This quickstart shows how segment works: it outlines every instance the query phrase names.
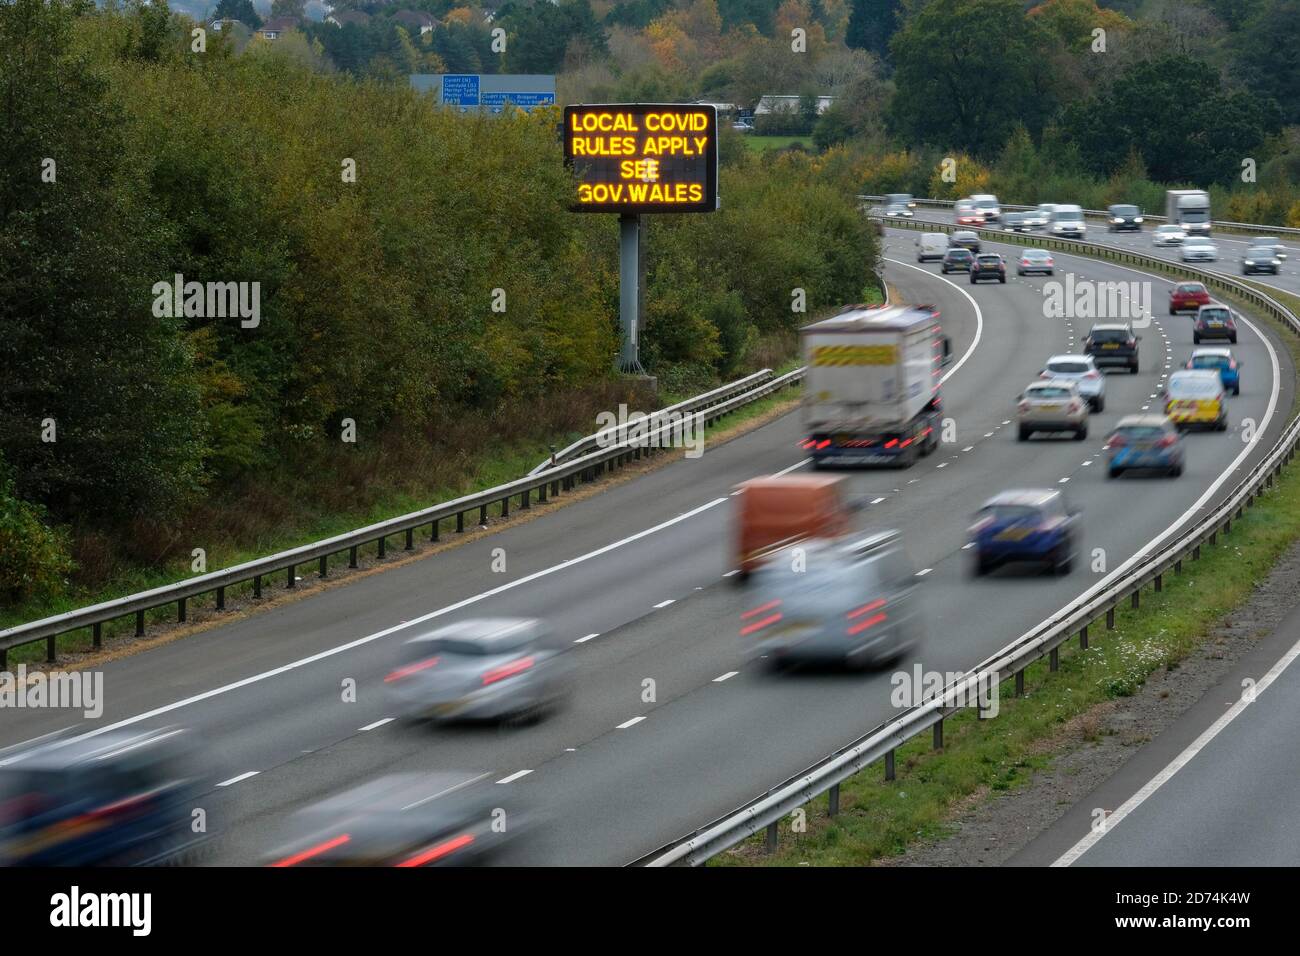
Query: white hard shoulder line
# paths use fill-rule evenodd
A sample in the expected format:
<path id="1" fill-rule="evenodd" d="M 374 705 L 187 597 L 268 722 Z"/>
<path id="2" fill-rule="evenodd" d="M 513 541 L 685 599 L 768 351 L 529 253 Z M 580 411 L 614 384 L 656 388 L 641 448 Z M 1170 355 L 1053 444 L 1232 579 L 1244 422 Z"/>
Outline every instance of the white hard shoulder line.
<path id="1" fill-rule="evenodd" d="M 292 662 L 95 729 L 62 740 L 53 745 L 57 747 L 76 741 L 88 739 L 119 728 L 129 726 L 268 679 L 328 658 L 453 612 L 556 572 L 593 559 L 698 515 L 729 500 L 724 497 L 719 497 L 687 512 L 592 551 L 475 595 L 421 616 Z M 19 755 L 0 761 L 0 768 L 16 760 Z M 13 749 L 22 750 L 25 745 L 19 744 Z"/>

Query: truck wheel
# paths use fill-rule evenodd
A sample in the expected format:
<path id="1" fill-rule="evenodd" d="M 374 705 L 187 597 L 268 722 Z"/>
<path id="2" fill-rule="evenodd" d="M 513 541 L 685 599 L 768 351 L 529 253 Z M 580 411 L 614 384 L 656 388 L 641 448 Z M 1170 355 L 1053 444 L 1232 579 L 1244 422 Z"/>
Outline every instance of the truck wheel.
<path id="1" fill-rule="evenodd" d="M 1235 334 L 1231 336 L 1230 337 L 1229 341 L 1233 344 L 1237 344 L 1237 337 Z"/>
<path id="2" fill-rule="evenodd" d="M 1194 333 L 1193 339 L 1195 345 L 1199 345 L 1201 340 L 1200 336 Z"/>
<path id="3" fill-rule="evenodd" d="M 1131 374 L 1138 374 L 1139 370 L 1138 362 L 1134 362 L 1129 366 L 1129 370 Z"/>
<path id="4" fill-rule="evenodd" d="M 1029 438 L 1032 430 L 1026 426 L 1022 425 L 1018 429 L 1018 441 L 1027 441 Z"/>
<path id="5" fill-rule="evenodd" d="M 1233 396 L 1239 396 L 1240 392 L 1240 385 L 1238 384 L 1233 387 Z"/>
<path id="6" fill-rule="evenodd" d="M 1100 413 L 1104 412 L 1105 406 L 1105 400 L 1104 396 L 1100 396 L 1093 404 L 1093 409 L 1096 413 Z"/>
<path id="7" fill-rule="evenodd" d="M 975 576 L 983 576 L 989 573 L 992 568 L 992 563 L 981 556 L 977 555 L 973 565 L 973 572 Z"/>
<path id="8" fill-rule="evenodd" d="M 1113 468 L 1109 468 L 1107 474 L 1109 478 L 1113 479 L 1119 477 L 1123 469 Z"/>
<path id="9" fill-rule="evenodd" d="M 1086 440 L 1088 433 L 1087 427 L 1086 426 L 1075 431 L 1074 435 L 1074 439 L 1078 441 Z"/>

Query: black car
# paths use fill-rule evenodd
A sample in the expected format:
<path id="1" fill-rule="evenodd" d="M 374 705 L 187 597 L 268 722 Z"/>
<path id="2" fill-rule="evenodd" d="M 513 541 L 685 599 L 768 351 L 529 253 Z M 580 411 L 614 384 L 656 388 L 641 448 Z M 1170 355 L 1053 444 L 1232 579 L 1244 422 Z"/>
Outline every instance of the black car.
<path id="1" fill-rule="evenodd" d="M 1139 366 L 1139 348 L 1140 336 L 1136 336 L 1127 324 L 1095 324 L 1091 329 L 1083 344 L 1084 354 L 1090 355 L 1098 366 L 1106 364 L 1121 364 L 1126 366 L 1132 374 L 1137 374 Z"/>
<path id="2" fill-rule="evenodd" d="M 1232 312 L 1228 307 L 1219 303 L 1212 302 L 1199 308 L 1193 328 L 1193 343 L 1199 345 L 1202 340 L 1224 338 L 1235 345 L 1237 341 L 1237 329 Z"/>
<path id="3" fill-rule="evenodd" d="M 1143 218 L 1141 211 L 1136 206 L 1127 204 L 1117 204 L 1107 207 L 1107 232 L 1140 231 Z"/>
<path id="4" fill-rule="evenodd" d="M 970 250 L 959 247 L 951 247 L 946 251 L 941 264 L 941 271 L 945 274 L 951 271 L 971 271 L 976 257 Z"/>
<path id="5" fill-rule="evenodd" d="M 1279 271 L 1281 260 L 1276 254 L 1275 248 L 1270 245 L 1251 245 L 1246 251 L 1242 260 L 1242 275 L 1261 273 L 1277 275 Z"/>
<path id="6" fill-rule="evenodd" d="M 950 237 L 950 246 L 955 247 L 959 247 L 967 249 L 974 253 L 980 252 L 981 248 L 981 242 L 978 234 L 972 231 L 965 230 L 952 233 Z"/>
<path id="7" fill-rule="evenodd" d="M 1033 231 L 1033 227 L 1029 222 L 1029 213 L 1017 212 L 1015 213 L 1007 213 L 1002 216 L 1002 227 L 1006 232 L 1027 233 Z"/>
<path id="8" fill-rule="evenodd" d="M 992 253 L 977 255 L 970 271 L 972 285 L 984 279 L 996 279 L 1002 283 L 1006 283 L 1006 267 L 1004 259 L 1000 254 Z"/>

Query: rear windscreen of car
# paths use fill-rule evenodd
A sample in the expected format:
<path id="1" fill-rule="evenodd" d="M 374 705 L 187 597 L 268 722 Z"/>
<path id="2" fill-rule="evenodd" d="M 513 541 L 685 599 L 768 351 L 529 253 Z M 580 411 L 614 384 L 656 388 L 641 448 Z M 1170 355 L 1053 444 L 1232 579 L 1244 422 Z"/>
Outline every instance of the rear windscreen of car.
<path id="1" fill-rule="evenodd" d="M 518 634 L 490 641 L 478 641 L 454 637 L 439 638 L 410 645 L 409 655 L 421 657 L 429 653 L 463 656 L 484 656 L 508 653 L 530 645 L 530 634 L 521 630 Z"/>
<path id="2" fill-rule="evenodd" d="M 990 517 L 999 522 L 1010 521 L 1037 521 L 1040 516 L 1039 512 L 1035 507 L 1016 505 L 996 505 L 983 508 L 979 515 L 980 518 Z"/>
<path id="3" fill-rule="evenodd" d="M 973 257 L 969 250 L 961 249 L 950 249 L 947 255 L 951 258 L 960 258 L 964 259 Z"/>
<path id="4" fill-rule="evenodd" d="M 1166 436 L 1166 431 L 1158 426 L 1125 426 L 1118 429 L 1116 433 L 1128 439 L 1138 441 L 1154 441 Z"/>
<path id="5" fill-rule="evenodd" d="M 1185 294 L 1198 294 L 1205 291 L 1204 287 L 1199 285 L 1189 285 L 1185 284 L 1177 287 L 1177 292 Z"/>
<path id="6" fill-rule="evenodd" d="M 1024 258 L 1032 260 L 1045 260 L 1049 258 L 1049 254 L 1042 251 L 1032 250 L 1024 253 Z"/>
<path id="7" fill-rule="evenodd" d="M 1212 310 L 1202 310 L 1199 316 L 1202 320 L 1225 321 L 1229 318 L 1229 313 L 1225 310 L 1216 309 Z"/>
<path id="8" fill-rule="evenodd" d="M 1068 398 L 1072 395 L 1069 389 L 1058 387 L 1039 387 L 1028 390 L 1028 397 L 1037 400 L 1063 400 Z"/>
<path id="9" fill-rule="evenodd" d="M 1272 247 L 1266 246 L 1256 246 L 1248 248 L 1246 255 L 1249 258 L 1258 257 L 1262 258 L 1271 257 L 1273 253 Z"/>
<path id="10" fill-rule="evenodd" d="M 1220 393 L 1220 386 L 1213 381 L 1201 380 L 1183 380 L 1171 379 L 1169 386 L 1169 392 L 1172 397 L 1179 398 L 1198 398 L 1205 399 L 1217 397 Z"/>
<path id="11" fill-rule="evenodd" d="M 1000 259 L 997 255 L 992 256 L 982 255 L 977 260 L 984 265 L 996 265 L 1000 264 Z"/>
<path id="12" fill-rule="evenodd" d="M 1082 362 L 1058 362 L 1056 363 L 1050 363 L 1047 367 L 1048 371 L 1055 374 L 1082 374 L 1089 371 L 1089 364 Z"/>
<path id="13" fill-rule="evenodd" d="M 1228 365 L 1228 358 L 1223 356 L 1199 356 L 1194 358 L 1192 363 L 1194 368 L 1219 368 Z"/>
<path id="14" fill-rule="evenodd" d="M 1125 342 L 1128 338 L 1128 331 L 1121 329 L 1094 329 L 1091 333 L 1091 337 L 1094 341 L 1101 342 Z"/>
<path id="15" fill-rule="evenodd" d="M 1112 208 L 1112 212 L 1117 216 L 1133 216 L 1137 214 L 1137 208 L 1133 206 L 1117 206 Z"/>

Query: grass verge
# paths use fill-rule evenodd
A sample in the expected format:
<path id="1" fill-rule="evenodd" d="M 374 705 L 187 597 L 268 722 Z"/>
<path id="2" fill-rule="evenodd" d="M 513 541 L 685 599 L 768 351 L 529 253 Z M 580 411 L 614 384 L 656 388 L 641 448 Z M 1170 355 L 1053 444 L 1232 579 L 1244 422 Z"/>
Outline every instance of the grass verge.
<path id="1" fill-rule="evenodd" d="M 1185 562 L 1183 574 L 1166 576 L 1162 593 L 1145 592 L 1139 610 L 1117 609 L 1115 630 L 1090 627 L 1091 647 L 1082 652 L 1075 641 L 1061 647 L 1059 671 L 1051 673 L 1045 659 L 1026 669 L 1026 697 L 1013 699 L 1011 684 L 1002 685 L 999 716 L 982 722 L 966 711 L 945 721 L 944 749 L 932 751 L 929 735 L 922 735 L 896 751 L 897 778 L 886 783 L 880 764 L 858 774 L 841 785 L 841 813 L 829 819 L 823 799 L 806 806 L 807 832 L 793 834 L 788 820 L 781 825 L 781 844 L 776 854 L 764 855 L 761 835 L 711 861 L 711 865 L 862 866 L 899 854 L 914 842 L 941 837 L 955 812 L 998 793 L 1022 786 L 1056 755 L 1045 743 L 1068 722 L 1113 698 L 1131 696 L 1158 668 L 1172 669 L 1206 641 L 1213 624 L 1249 599 L 1255 587 L 1300 535 L 1300 471 L 1293 467 L 1212 547 L 1203 547 L 1201 560 Z"/>

